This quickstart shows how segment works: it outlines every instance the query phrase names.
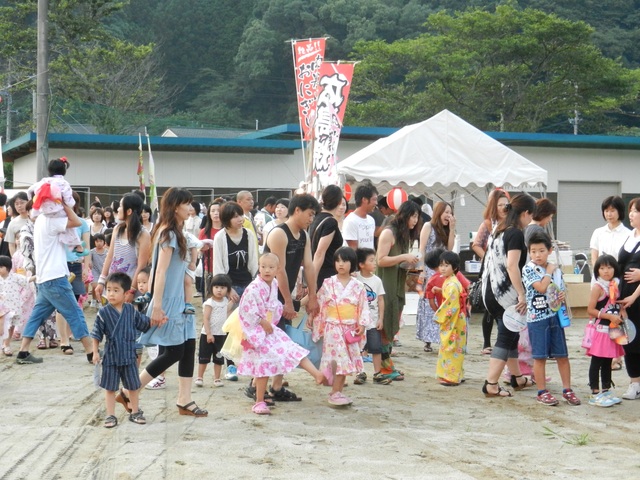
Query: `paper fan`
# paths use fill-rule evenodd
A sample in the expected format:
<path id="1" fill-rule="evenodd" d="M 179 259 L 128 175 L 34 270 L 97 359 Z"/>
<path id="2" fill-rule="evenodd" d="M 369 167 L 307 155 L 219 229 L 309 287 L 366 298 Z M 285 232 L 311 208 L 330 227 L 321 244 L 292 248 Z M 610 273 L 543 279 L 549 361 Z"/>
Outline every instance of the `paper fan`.
<path id="1" fill-rule="evenodd" d="M 513 332 L 519 332 L 525 329 L 527 325 L 526 319 L 526 315 L 522 315 L 516 310 L 516 306 L 514 305 L 507 308 L 504 313 L 502 319 L 505 327 L 509 330 Z"/>
<path id="2" fill-rule="evenodd" d="M 556 312 L 561 308 L 562 304 L 560 297 L 562 290 L 557 284 L 552 282 L 547 289 L 547 297 L 550 309 L 555 312 Z"/>
<path id="3" fill-rule="evenodd" d="M 609 328 L 609 336 L 616 344 L 621 345 L 626 345 L 630 343 L 635 339 L 637 331 L 635 325 L 629 319 L 625 319 L 623 323 L 618 327 L 613 328 Z"/>

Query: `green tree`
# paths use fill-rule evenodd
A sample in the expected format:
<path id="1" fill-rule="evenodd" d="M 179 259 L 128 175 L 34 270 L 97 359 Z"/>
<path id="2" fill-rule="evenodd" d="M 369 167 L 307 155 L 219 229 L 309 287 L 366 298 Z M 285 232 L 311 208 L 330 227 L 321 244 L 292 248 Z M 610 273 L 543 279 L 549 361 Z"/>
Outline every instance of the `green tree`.
<path id="1" fill-rule="evenodd" d="M 53 106 L 57 103 L 68 105 L 70 100 L 85 105 L 91 104 L 90 111 L 110 112 L 107 116 L 88 115 L 92 123 L 105 133 L 123 132 L 125 125 L 116 112 L 134 113 L 158 111 L 159 106 L 167 106 L 171 92 L 161 88 L 162 74 L 158 71 L 157 62 L 153 55 L 153 44 L 137 46 L 125 40 L 118 39 L 107 27 L 107 19 L 122 9 L 125 2 L 108 0 L 51 0 L 49 6 L 50 81 Z M 36 56 L 36 2 L 32 0 L 7 0 L 0 7 L 0 30 L 3 34 L 0 56 L 4 80 L 17 86 L 11 92 L 19 97 L 22 91 L 30 91 L 34 87 Z"/>
<path id="2" fill-rule="evenodd" d="M 452 15 L 442 12 L 430 16 L 426 22 L 427 32 L 416 39 L 404 40 L 388 44 L 383 42 L 361 43 L 356 46 L 353 58 L 361 60 L 351 95 L 353 102 L 347 112 L 347 122 L 363 125 L 399 125 L 422 120 L 445 108 L 452 110 L 481 128 L 515 131 L 537 131 L 560 118 L 570 118 L 576 108 L 583 116 L 596 115 L 617 109 L 632 92 L 634 83 L 629 72 L 616 61 L 604 57 L 592 41 L 593 29 L 582 22 L 573 22 L 533 9 L 519 10 L 511 5 L 501 5 L 492 12 L 476 9 Z"/>

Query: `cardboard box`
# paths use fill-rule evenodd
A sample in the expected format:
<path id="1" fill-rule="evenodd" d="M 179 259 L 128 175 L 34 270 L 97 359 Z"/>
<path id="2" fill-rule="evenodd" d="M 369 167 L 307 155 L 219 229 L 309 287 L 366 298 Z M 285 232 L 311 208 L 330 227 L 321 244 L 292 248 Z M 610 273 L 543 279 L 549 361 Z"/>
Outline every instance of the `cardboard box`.
<path id="1" fill-rule="evenodd" d="M 590 283 L 566 283 L 567 293 L 567 299 L 569 304 L 571 308 L 575 308 L 582 307 L 587 308 L 590 296 L 591 287 Z"/>

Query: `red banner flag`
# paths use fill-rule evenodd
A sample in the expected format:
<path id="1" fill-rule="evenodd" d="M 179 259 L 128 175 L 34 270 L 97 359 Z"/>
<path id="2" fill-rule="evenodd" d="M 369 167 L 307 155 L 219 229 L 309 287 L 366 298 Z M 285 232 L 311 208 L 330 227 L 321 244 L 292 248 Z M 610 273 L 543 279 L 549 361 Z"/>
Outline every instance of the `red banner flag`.
<path id="1" fill-rule="evenodd" d="M 299 40 L 292 41 L 294 60 L 299 118 L 302 134 L 304 139 L 309 139 L 315 122 L 316 112 L 316 101 L 318 89 L 318 82 L 319 70 L 324 58 L 326 39 L 320 37 L 319 39 Z"/>
<path id="2" fill-rule="evenodd" d="M 317 111 L 317 120 L 314 126 L 314 137 L 312 183 L 312 191 L 319 192 L 326 186 L 330 184 L 338 184 L 338 180 L 336 164 L 336 158 L 338 143 L 351 85 L 354 68 L 354 63 L 322 63 L 319 74 L 319 91 L 316 105 Z"/>

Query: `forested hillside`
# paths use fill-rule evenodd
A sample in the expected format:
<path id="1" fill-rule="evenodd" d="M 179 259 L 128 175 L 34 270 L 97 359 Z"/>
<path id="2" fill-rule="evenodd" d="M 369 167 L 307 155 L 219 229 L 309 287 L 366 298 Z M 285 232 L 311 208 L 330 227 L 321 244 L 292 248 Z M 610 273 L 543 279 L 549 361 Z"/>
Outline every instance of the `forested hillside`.
<path id="1" fill-rule="evenodd" d="M 253 128 L 258 120 L 260 128 L 297 121 L 290 39 L 329 36 L 326 58 L 360 61 L 355 71 L 351 105 L 347 109 L 346 124 L 398 125 L 426 118 L 441 108 L 448 108 L 486 129 L 572 133 L 571 119 L 578 115 L 580 133 L 634 134 L 637 121 L 640 59 L 640 0 L 535 0 L 505 1 L 455 0 L 171 0 L 50 0 L 52 128 L 63 129 L 73 124 L 91 125 L 100 133 L 126 133 L 146 124 L 154 135 L 169 125 Z M 31 93 L 34 88 L 36 0 L 0 0 L 0 84 L 11 86 L 13 137 L 32 129 Z M 2 120 L 6 119 L 7 96 L 3 93 Z"/>

